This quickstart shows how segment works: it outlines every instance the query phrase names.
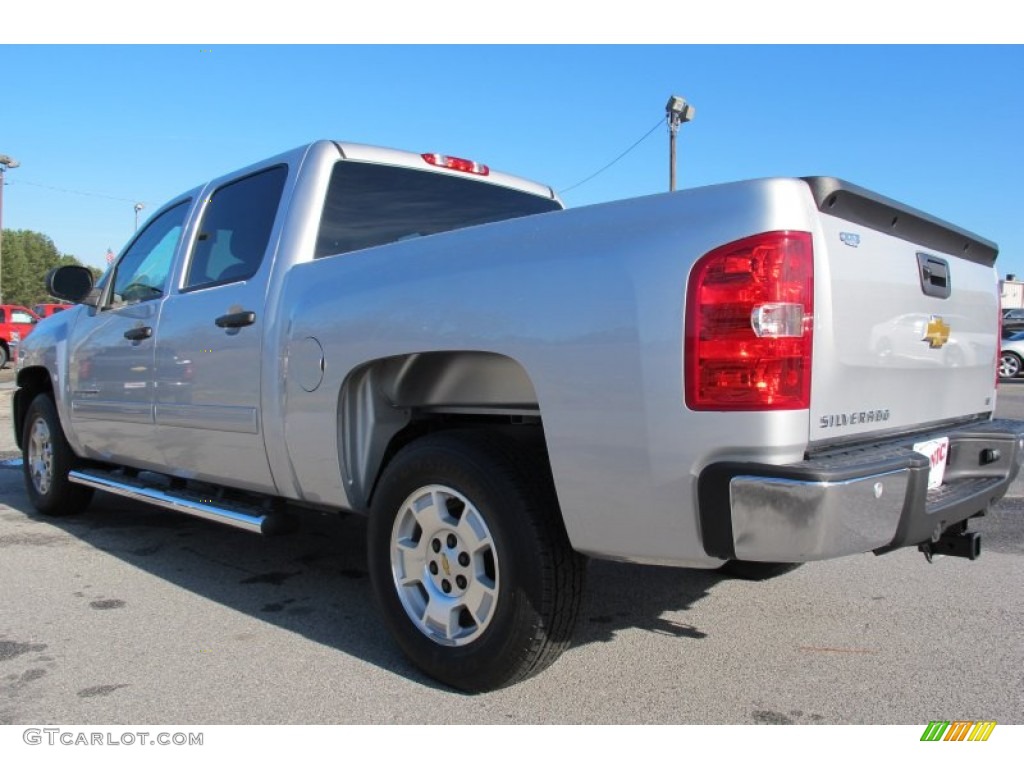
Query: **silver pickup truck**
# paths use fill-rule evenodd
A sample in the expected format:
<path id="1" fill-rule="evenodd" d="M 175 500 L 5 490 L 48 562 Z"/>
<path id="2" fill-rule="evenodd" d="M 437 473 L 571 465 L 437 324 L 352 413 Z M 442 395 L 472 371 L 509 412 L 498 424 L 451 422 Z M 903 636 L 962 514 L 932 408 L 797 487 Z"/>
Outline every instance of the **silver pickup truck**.
<path id="1" fill-rule="evenodd" d="M 138 232 L 97 287 L 83 268 L 63 267 L 47 277 L 51 293 L 79 305 L 41 323 L 25 343 L 13 410 L 29 497 L 43 515 L 77 513 L 95 488 L 262 533 L 288 531 L 307 509 L 368 514 L 368 566 L 383 618 L 407 656 L 426 673 L 454 687 L 477 692 L 513 683 L 546 668 L 570 642 L 581 599 L 586 557 L 754 572 L 792 563 L 915 546 L 925 552 L 977 557 L 981 542 L 966 524 L 1002 496 L 1020 468 L 1024 423 L 994 421 L 1000 308 L 992 242 L 843 181 L 825 177 L 762 179 L 566 210 L 551 189 L 462 159 L 320 140 L 197 187 L 169 202 Z"/>

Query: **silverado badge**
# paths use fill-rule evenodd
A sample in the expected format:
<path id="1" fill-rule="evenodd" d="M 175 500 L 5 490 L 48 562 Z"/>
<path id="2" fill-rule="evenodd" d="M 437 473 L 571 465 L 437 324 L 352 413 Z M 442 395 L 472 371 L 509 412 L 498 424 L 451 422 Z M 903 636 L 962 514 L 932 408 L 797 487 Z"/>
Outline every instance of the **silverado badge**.
<path id="1" fill-rule="evenodd" d="M 937 349 L 943 346 L 948 342 L 951 331 L 951 327 L 945 323 L 941 317 L 932 314 L 929 320 L 922 341 L 928 342 L 930 348 Z"/>

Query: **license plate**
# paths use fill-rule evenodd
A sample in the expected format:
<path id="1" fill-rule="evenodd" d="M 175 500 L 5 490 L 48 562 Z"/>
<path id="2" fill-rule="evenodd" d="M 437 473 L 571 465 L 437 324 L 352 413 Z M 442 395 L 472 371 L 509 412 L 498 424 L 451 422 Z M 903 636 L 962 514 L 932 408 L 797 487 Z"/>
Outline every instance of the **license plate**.
<path id="1" fill-rule="evenodd" d="M 949 450 L 949 437 L 943 437 L 915 444 L 912 449 L 930 459 L 930 467 L 928 490 L 942 486 Z"/>

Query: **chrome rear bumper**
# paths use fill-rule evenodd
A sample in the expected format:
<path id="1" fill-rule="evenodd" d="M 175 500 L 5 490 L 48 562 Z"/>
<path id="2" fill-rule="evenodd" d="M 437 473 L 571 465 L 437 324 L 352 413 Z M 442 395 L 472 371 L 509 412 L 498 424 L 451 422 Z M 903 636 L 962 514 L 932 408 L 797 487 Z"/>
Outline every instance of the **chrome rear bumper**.
<path id="1" fill-rule="evenodd" d="M 1005 493 L 1019 471 L 1024 451 L 1024 422 L 991 421 L 941 432 L 951 440 L 944 485 L 928 491 L 929 460 L 910 446 L 930 436 L 926 435 L 851 449 L 784 466 L 739 462 L 716 463 L 703 470 L 699 484 L 701 526 L 705 552 L 718 558 L 768 562 L 803 562 L 871 551 L 879 553 L 938 539 L 945 529 L 984 512 Z"/>

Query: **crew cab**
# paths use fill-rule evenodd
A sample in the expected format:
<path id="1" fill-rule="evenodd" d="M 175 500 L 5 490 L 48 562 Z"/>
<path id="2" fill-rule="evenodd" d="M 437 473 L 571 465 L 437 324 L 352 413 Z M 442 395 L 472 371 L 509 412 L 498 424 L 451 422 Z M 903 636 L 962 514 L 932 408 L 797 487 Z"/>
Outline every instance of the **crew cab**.
<path id="1" fill-rule="evenodd" d="M 701 568 L 764 567 L 909 547 L 975 559 L 981 540 L 967 525 L 1003 495 L 1020 468 L 1024 423 L 993 420 L 999 350 L 996 246 L 981 237 L 847 182 L 828 177 L 759 179 L 566 210 L 551 188 L 464 159 L 320 140 L 206 183 L 169 201 L 136 235 L 97 287 L 83 268 L 62 267 L 47 278 L 53 296 L 79 304 L 42 324 L 27 342 L 13 407 L 29 498 L 44 515 L 78 513 L 96 488 L 261 533 L 287 532 L 307 510 L 367 514 L 369 572 L 384 621 L 411 660 L 432 677 L 467 691 L 487 690 L 516 682 L 547 667 L 570 642 L 581 600 L 586 557 Z"/>

